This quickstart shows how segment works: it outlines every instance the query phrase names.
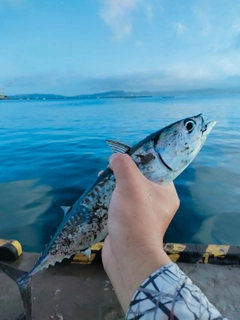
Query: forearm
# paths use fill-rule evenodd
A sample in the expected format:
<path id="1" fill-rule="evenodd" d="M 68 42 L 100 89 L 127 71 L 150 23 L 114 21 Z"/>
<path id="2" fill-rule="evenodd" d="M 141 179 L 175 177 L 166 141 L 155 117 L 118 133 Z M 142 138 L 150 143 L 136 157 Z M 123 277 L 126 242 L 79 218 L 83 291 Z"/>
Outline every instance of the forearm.
<path id="1" fill-rule="evenodd" d="M 136 292 L 130 304 L 126 317 L 127 320 L 140 319 L 148 320 L 157 319 L 192 319 L 227 320 L 219 312 L 209 301 L 199 288 L 193 284 L 191 280 L 179 269 L 177 265 L 173 263 L 169 263 L 152 273 L 142 284 Z"/>
<path id="2" fill-rule="evenodd" d="M 160 267 L 172 261 L 170 259 L 166 254 L 163 249 L 154 247 L 154 248 L 149 247 L 140 249 L 132 248 L 130 243 L 127 247 L 126 245 L 122 256 L 117 255 L 113 254 L 110 259 L 109 263 L 115 266 L 114 268 L 108 268 L 108 265 L 105 265 L 105 269 L 109 277 L 114 288 L 119 301 L 125 313 L 127 312 L 129 305 L 134 294 L 141 284 L 149 275 Z M 103 244 L 107 246 L 110 245 L 107 238 L 106 244 Z"/>

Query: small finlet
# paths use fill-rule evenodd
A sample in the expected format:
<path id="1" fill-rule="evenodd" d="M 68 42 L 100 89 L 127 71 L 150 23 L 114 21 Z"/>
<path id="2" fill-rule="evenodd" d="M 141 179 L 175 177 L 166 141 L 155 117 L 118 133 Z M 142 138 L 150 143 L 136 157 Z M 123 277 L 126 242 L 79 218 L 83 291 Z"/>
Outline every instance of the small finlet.
<path id="1" fill-rule="evenodd" d="M 129 152 L 131 148 L 128 146 L 118 142 L 110 140 L 106 140 L 107 143 L 110 147 L 114 153 L 123 153 L 121 154 L 127 153 Z"/>
<path id="2" fill-rule="evenodd" d="M 86 250 L 82 252 L 81 253 L 85 255 L 90 259 L 91 257 L 91 247 Z"/>
<path id="3" fill-rule="evenodd" d="M 64 217 L 65 216 L 70 212 L 71 208 L 71 206 L 60 206 L 64 213 Z"/>

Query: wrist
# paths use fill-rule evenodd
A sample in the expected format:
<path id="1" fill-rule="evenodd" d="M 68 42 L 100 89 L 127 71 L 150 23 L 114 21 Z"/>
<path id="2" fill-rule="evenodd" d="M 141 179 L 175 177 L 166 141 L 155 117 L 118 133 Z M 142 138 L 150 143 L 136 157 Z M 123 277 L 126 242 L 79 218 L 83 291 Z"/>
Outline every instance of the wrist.
<path id="1" fill-rule="evenodd" d="M 171 260 L 164 251 L 162 247 L 151 246 L 149 247 L 140 248 L 135 248 L 134 252 L 126 247 L 126 252 L 122 255 L 113 254 L 112 258 L 105 267 L 105 269 L 112 283 L 121 305 L 125 313 L 127 312 L 130 303 L 135 293 L 143 282 L 155 271 L 164 265 L 169 263 Z"/>

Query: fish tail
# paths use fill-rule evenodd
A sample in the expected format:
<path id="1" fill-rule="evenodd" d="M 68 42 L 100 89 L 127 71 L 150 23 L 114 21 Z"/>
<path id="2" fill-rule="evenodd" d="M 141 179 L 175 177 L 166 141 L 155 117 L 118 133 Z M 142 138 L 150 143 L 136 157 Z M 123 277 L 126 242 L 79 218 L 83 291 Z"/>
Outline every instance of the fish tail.
<path id="1" fill-rule="evenodd" d="M 22 319 L 31 320 L 32 318 L 32 312 L 31 291 L 31 277 L 28 272 L 22 271 L 24 270 L 17 269 L 9 265 L 2 262 L 0 262 L 0 269 L 13 280 L 14 280 L 18 287 L 20 292 L 25 312 L 25 317 L 24 314 L 21 314 L 21 318 L 18 317 L 18 319 Z"/>

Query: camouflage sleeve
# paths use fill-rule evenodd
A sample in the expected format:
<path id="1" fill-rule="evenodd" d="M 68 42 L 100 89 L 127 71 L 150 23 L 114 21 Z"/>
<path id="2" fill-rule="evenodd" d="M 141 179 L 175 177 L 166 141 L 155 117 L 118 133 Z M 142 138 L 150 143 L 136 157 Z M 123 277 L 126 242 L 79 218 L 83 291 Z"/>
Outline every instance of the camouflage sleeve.
<path id="1" fill-rule="evenodd" d="M 209 301 L 199 288 L 193 284 L 191 280 L 181 271 L 177 265 L 173 263 L 170 263 L 165 265 L 150 275 L 139 288 L 135 294 L 131 302 L 126 316 L 126 320 L 135 320 L 139 319 L 144 320 L 165 320 L 169 319 L 176 320 L 180 320 L 184 319 L 193 320 L 199 319 L 204 320 L 227 320 L 219 312 Z"/>

